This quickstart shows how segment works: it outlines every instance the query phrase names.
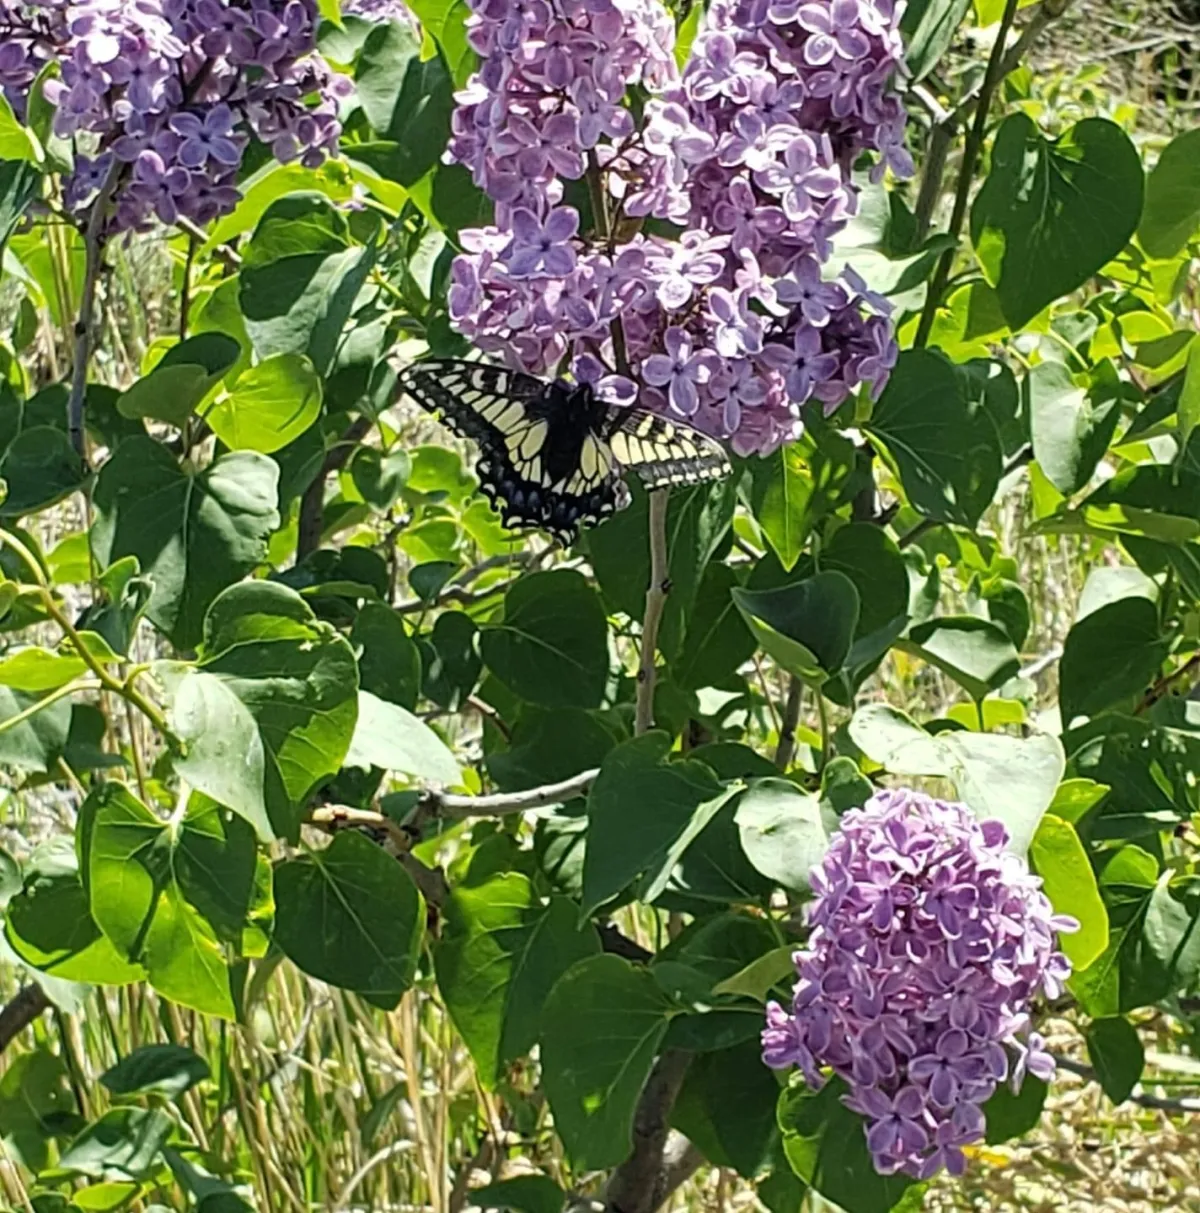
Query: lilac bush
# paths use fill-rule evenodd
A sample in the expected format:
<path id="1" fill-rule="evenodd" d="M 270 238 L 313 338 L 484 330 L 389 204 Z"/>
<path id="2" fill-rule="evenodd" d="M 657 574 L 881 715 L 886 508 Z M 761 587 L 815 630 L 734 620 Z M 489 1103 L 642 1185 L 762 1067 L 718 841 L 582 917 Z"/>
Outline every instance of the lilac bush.
<path id="1" fill-rule="evenodd" d="M 1022 859 L 1005 850 L 1007 832 L 998 821 L 979 822 L 967 808 L 907 790 L 877 792 L 862 808 L 847 811 L 820 867 L 813 872 L 809 944 L 794 956 L 799 976 L 790 1011 L 771 1002 L 763 1035 L 763 1059 L 774 1068 L 798 1066 L 811 1088 L 823 1085 L 822 1067 L 829 1067 L 851 1086 L 846 1104 L 867 1119 L 867 1143 L 880 1173 L 904 1172 L 925 1179 L 944 1167 L 959 1175 L 965 1164 L 962 1148 L 984 1136 L 983 1104 L 1006 1078 L 1018 1090 L 1027 1072 L 1048 1080 L 1055 1067 L 1031 1021 L 1031 1004 L 1040 991 L 1050 999 L 1060 995 L 1071 965 L 1056 946 L 1056 932 L 1078 929 L 1076 920 L 1056 914 Z"/>
<path id="2" fill-rule="evenodd" d="M 767 453 L 800 434 L 802 406 L 813 400 L 830 413 L 864 384 L 878 394 L 897 356 L 887 304 L 851 274 L 823 281 L 832 239 L 858 208 L 851 170 L 866 153 L 876 173 L 912 171 L 903 145 L 905 112 L 892 87 L 903 53 L 892 0 L 714 0 L 682 73 L 673 58 L 674 26 L 660 0 L 472 0 L 468 34 L 482 64 L 458 99 L 448 157 L 464 165 L 496 204 L 496 226 L 463 234 L 466 252 L 454 266 L 451 319 L 479 347 L 535 374 L 601 366 L 617 394 L 681 416 L 745 453 Z M 595 221 L 595 239 L 579 235 L 584 197 Z M 626 103 L 635 89 L 645 98 L 637 118 Z"/>
<path id="3" fill-rule="evenodd" d="M 107 183 L 116 199 L 115 229 L 143 228 L 155 218 L 169 225 L 182 215 L 201 225 L 233 209 L 239 197 L 235 182 L 245 149 L 252 136 L 268 144 L 274 159 L 314 167 L 336 148 L 339 135 L 338 105 L 351 83 L 334 73 L 314 49 L 318 17 L 316 0 L 138 0 L 126 4 L 117 0 L 41 0 L 35 3 L 0 3 L 0 85 L 13 109 L 23 114 L 32 81 L 51 64 L 44 95 L 55 105 L 54 134 L 75 141 L 75 170 L 66 178 L 66 201 L 75 210 L 86 208 Z"/>

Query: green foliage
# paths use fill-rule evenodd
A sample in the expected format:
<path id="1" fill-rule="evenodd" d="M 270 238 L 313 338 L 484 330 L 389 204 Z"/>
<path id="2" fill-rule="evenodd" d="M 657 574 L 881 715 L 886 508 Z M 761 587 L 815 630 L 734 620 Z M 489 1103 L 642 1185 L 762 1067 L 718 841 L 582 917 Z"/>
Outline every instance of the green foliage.
<path id="1" fill-rule="evenodd" d="M 153 238 L 183 309 L 138 303 L 143 245 L 103 249 L 103 309 L 84 398 L 86 460 L 72 443 L 57 366 L 72 366 L 86 239 L 57 213 L 67 157 L 40 81 L 21 120 L 0 104 L 0 229 L 13 323 L 0 346 L 0 758 L 12 822 L 60 802 L 76 827 L 17 858 L 0 851 L 5 955 L 60 1008 L 8 1057 L 0 1086 L 2 1144 L 37 1213 L 186 1203 L 203 1213 L 395 1199 L 556 1213 L 643 1147 L 646 1080 L 680 1065 L 679 1094 L 660 1120 L 686 1134 L 709 1164 L 737 1172 L 773 1213 L 817 1200 L 857 1213 L 918 1208 L 923 1186 L 876 1174 L 840 1079 L 814 1093 L 760 1064 L 763 1002 L 788 999 L 810 880 L 844 814 L 890 783 L 934 787 L 1004 825 L 1057 911 L 1081 922 L 1060 944 L 1075 968 L 1068 990 L 1099 1084 L 1114 1103 L 1129 1100 L 1149 1063 L 1130 1012 L 1178 1020 L 1200 989 L 1200 915 L 1193 827 L 1200 810 L 1200 708 L 1192 698 L 1200 649 L 1200 343 L 1193 332 L 1200 231 L 1197 131 L 1182 131 L 1155 156 L 1123 106 L 1097 105 L 1095 92 L 1011 72 L 975 122 L 982 68 L 963 71 L 962 45 L 991 44 L 1001 0 L 912 0 L 902 20 L 911 77 L 955 115 L 934 136 L 983 138 L 979 156 L 951 147 L 953 202 L 893 181 L 868 185 L 833 254 L 891 300 L 903 352 L 877 400 L 864 390 L 831 417 L 809 405 L 796 441 L 737 461 L 728 482 L 670 490 L 664 582 L 652 584 L 647 493 L 563 552 L 505 528 L 478 489 L 473 456 L 397 404 L 396 370 L 415 357 L 470 352 L 448 322 L 447 288 L 462 229 L 490 222 L 493 209 L 462 166 L 443 163 L 455 94 L 476 70 L 464 0 L 411 0 L 422 29 L 346 16 L 325 0 L 320 45 L 353 78 L 340 157 L 316 169 L 256 161 L 236 210 L 203 232 Z M 153 1006 L 152 1034 L 87 1071 L 100 1082 L 79 1101 L 64 1017 L 102 1007 L 91 986 L 134 987 L 121 1006 Z M 279 1129 L 288 1192 L 239 1142 L 249 1089 L 274 1128 L 290 1087 L 313 1138 Z M 1047 1088 L 1030 1077 L 1018 1096 L 1002 1085 L 985 1107 L 990 1144 L 1035 1131 Z M 541 1168 L 467 1190 L 501 1131 Z M 278 989 L 316 1016 L 333 1007 L 326 1031 L 287 1039 Z M 678 5 L 680 54 L 703 29 L 703 4 Z M 923 188 L 947 174 L 927 162 L 922 121 L 910 128 Z M 359 1050 L 355 1078 L 320 1063 L 325 1049 Z M 379 1154 L 411 1118 L 422 1148 Z M 362 1043 L 383 1023 L 402 1068 Z M 435 1089 L 445 1115 L 408 1114 Z M 244 1089 L 260 1053 L 273 1069 Z"/>

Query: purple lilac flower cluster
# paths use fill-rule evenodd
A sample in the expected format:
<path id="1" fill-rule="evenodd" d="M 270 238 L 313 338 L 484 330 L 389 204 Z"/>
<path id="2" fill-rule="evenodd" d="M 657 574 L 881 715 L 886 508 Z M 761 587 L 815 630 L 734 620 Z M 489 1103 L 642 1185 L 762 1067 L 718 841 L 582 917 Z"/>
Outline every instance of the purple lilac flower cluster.
<path id="1" fill-rule="evenodd" d="M 452 320 L 475 344 L 534 374 L 570 366 L 577 378 L 600 382 L 611 398 L 680 415 L 746 454 L 768 452 L 799 435 L 802 406 L 813 399 L 830 413 L 863 384 L 880 392 L 897 355 L 887 305 L 851 271 L 830 282 L 821 275 L 834 236 L 858 208 L 850 169 L 864 151 L 902 174 L 912 170 L 903 146 L 904 110 L 890 83 L 901 67 L 902 47 L 891 0 L 714 0 L 682 74 L 673 59 L 674 26 L 659 0 L 471 0 L 470 39 L 483 62 L 458 101 L 449 157 L 469 167 L 477 184 L 496 201 L 496 226 L 462 234 L 466 252 L 454 265 L 449 304 Z M 603 208 L 595 241 L 581 238 L 579 208 L 568 203 L 587 179 L 591 213 Z M 625 105 L 632 87 L 644 96 L 638 119 Z M 678 240 L 651 233 L 665 222 L 681 230 Z"/>
<path id="2" fill-rule="evenodd" d="M 1007 1077 L 1018 1090 L 1027 1072 L 1049 1080 L 1055 1066 L 1029 1016 L 1037 992 L 1057 998 L 1071 967 L 1056 947 L 1056 932 L 1078 929 L 1076 920 L 1056 914 L 1022 860 L 1004 849 L 1008 834 L 998 821 L 979 822 L 966 807 L 905 790 L 879 792 L 861 808 L 847 812 L 821 866 L 813 872 L 809 945 L 795 956 L 799 976 L 790 1012 L 770 1002 L 763 1039 L 764 1061 L 774 1068 L 799 1067 L 810 1087 L 823 1084 L 822 1067 L 829 1067 L 851 1086 L 846 1104 L 867 1119 L 867 1143 L 879 1172 L 929 1177 L 943 1167 L 959 1175 L 965 1164 L 962 1147 L 980 1139 L 984 1131 L 983 1103 Z"/>
<path id="3" fill-rule="evenodd" d="M 46 79 L 45 94 L 56 107 L 54 133 L 76 141 L 75 169 L 67 183 L 67 203 L 78 210 L 87 206 L 106 181 L 116 189 L 116 229 L 142 228 L 156 218 L 169 225 L 183 215 L 202 225 L 232 209 L 240 198 L 234 181 L 250 134 L 269 144 L 276 160 L 316 166 L 335 148 L 340 132 L 338 104 L 351 82 L 334 74 L 315 50 L 317 0 L 33 0 L 25 3 L 0 3 L 0 83 L 10 103 L 22 113 L 32 81 L 49 62 L 58 66 L 57 76 Z"/>

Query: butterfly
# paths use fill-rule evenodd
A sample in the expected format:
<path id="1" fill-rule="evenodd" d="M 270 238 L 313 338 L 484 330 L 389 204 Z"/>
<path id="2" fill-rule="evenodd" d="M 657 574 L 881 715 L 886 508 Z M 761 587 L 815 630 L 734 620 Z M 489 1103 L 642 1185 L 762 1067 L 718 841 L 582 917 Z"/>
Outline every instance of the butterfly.
<path id="1" fill-rule="evenodd" d="M 476 467 L 484 494 L 501 510 L 505 524 L 544 528 L 566 545 L 574 541 L 581 525 L 592 525 L 630 503 L 629 491 L 621 476 L 625 468 L 633 471 L 648 490 L 725 478 L 732 469 L 723 447 L 705 435 L 640 408 L 613 406 L 597 397 L 591 385 L 553 381 L 483 363 L 454 360 L 428 360 L 410 365 L 400 374 L 399 387 L 424 408 L 436 414 L 456 433 L 475 441 L 481 449 Z"/>

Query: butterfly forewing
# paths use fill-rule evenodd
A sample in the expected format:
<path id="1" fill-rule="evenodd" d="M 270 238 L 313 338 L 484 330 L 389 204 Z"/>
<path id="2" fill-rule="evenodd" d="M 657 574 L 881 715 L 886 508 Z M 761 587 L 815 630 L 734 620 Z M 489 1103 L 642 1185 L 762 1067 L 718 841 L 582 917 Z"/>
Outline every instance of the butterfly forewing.
<path id="1" fill-rule="evenodd" d="M 481 450 L 476 469 L 484 492 L 500 508 L 506 523 L 542 527 L 568 543 L 573 541 L 581 524 L 593 524 L 625 504 L 626 494 L 610 451 L 593 429 L 588 411 L 565 402 L 565 390 L 531 376 L 484 364 L 449 360 L 431 360 L 410 367 L 401 375 L 401 387 L 425 408 L 440 415 L 454 431 L 477 442 Z"/>
<path id="2" fill-rule="evenodd" d="M 718 443 L 690 427 L 680 426 L 656 414 L 637 408 L 615 410 L 609 419 L 607 440 L 618 463 L 633 472 L 648 490 L 675 485 L 687 485 L 721 479 L 729 475 L 731 468 L 726 452 Z"/>

